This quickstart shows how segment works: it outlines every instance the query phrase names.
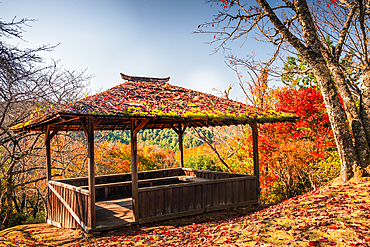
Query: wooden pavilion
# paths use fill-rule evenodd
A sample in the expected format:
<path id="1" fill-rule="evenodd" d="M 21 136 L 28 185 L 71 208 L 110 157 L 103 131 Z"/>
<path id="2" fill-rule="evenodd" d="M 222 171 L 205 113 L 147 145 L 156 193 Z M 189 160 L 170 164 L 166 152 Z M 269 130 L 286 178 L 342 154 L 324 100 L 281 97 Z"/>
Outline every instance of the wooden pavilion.
<path id="1" fill-rule="evenodd" d="M 288 113 L 263 110 L 234 101 L 168 84 L 169 78 L 133 77 L 121 74 L 121 76 L 126 82 L 103 92 L 87 97 L 58 110 L 39 114 L 26 123 L 21 123 L 13 127 L 13 131 L 36 131 L 45 133 L 48 190 L 47 207 L 47 222 L 60 227 L 71 228 L 81 228 L 88 232 L 112 229 L 131 224 L 150 222 L 222 209 L 227 207 L 259 203 L 259 190 L 258 137 L 257 123 L 293 121 L 298 117 Z M 182 137 L 187 127 L 227 126 L 241 124 L 249 124 L 253 131 L 253 149 L 254 175 L 247 175 L 196 170 L 184 168 Z M 179 135 L 180 168 L 141 172 L 137 171 L 137 132 L 146 129 L 164 129 L 171 128 Z M 52 169 L 50 141 L 60 131 L 84 131 L 88 144 L 88 177 L 57 180 L 52 180 Z M 94 130 L 131 130 L 131 173 L 99 176 L 95 177 L 94 166 Z"/>

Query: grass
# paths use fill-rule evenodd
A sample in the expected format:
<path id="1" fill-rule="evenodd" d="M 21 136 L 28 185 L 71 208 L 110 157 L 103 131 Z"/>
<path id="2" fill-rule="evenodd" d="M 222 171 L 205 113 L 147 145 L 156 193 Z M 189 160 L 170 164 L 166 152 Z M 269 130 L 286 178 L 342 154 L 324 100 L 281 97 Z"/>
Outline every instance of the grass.
<path id="1" fill-rule="evenodd" d="M 341 185 L 335 180 L 313 191 L 267 208 L 261 207 L 236 208 L 219 212 L 208 213 L 196 216 L 121 229 L 103 233 L 99 236 L 91 238 L 83 238 L 81 232 L 65 229 L 58 229 L 44 224 L 19 226 L 0 231 L 0 246 L 370 246 L 370 178 L 363 178 Z"/>

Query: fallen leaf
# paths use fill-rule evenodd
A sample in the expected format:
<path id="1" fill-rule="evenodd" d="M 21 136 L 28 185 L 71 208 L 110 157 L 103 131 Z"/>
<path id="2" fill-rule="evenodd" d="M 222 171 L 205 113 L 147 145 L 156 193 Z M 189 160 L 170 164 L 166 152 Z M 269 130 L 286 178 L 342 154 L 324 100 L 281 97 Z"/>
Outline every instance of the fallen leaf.
<path id="1" fill-rule="evenodd" d="M 338 226 L 334 225 L 329 225 L 328 228 L 331 229 L 338 229 Z"/>
<path id="2" fill-rule="evenodd" d="M 319 241 L 310 241 L 309 244 L 309 246 L 314 246 L 319 245 Z"/>
<path id="3" fill-rule="evenodd" d="M 328 239 L 324 238 L 320 238 L 319 241 L 322 242 L 329 242 Z"/>

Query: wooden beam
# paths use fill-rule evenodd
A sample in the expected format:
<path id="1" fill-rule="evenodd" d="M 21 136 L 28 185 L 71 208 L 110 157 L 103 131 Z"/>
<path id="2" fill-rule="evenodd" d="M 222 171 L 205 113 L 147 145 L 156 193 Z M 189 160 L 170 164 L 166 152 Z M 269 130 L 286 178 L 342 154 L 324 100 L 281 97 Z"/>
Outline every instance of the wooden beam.
<path id="1" fill-rule="evenodd" d="M 50 181 L 52 177 L 51 170 L 51 147 L 50 142 L 51 144 L 51 139 L 56 135 L 60 128 L 60 126 L 58 126 L 54 129 L 52 133 L 50 133 L 50 125 L 48 125 L 45 133 L 45 137 L 46 155 L 46 173 L 47 181 Z"/>
<path id="2" fill-rule="evenodd" d="M 57 127 L 53 130 L 54 131 L 50 133 L 50 125 L 48 125 L 45 133 L 45 142 L 46 144 L 47 140 L 51 141 L 51 140 L 57 133 L 61 128 L 61 126 L 55 126 Z"/>
<path id="3" fill-rule="evenodd" d="M 62 122 L 53 123 L 49 125 L 52 126 L 65 125 L 66 123 L 78 120 L 80 117 L 75 117 L 67 120 L 63 117 L 60 117 L 61 121 Z"/>
<path id="4" fill-rule="evenodd" d="M 47 181 L 50 181 L 51 179 L 51 153 L 50 138 L 46 138 L 45 144 L 46 148 L 46 159 L 47 163 L 46 165 L 47 171 L 46 173 Z M 49 125 L 47 129 L 46 135 L 49 136 Z"/>
<path id="5" fill-rule="evenodd" d="M 135 119 L 131 119 L 131 124 L 130 128 L 131 136 L 131 164 L 132 184 L 132 204 L 133 208 L 134 220 L 136 222 L 138 222 L 139 218 L 139 214 L 138 195 L 138 180 L 137 159 L 137 126 L 137 120 Z"/>
<path id="6" fill-rule="evenodd" d="M 88 175 L 89 197 L 89 203 L 90 215 L 88 216 L 90 219 L 91 226 L 90 226 L 93 230 L 96 226 L 95 203 L 95 175 L 94 148 L 94 118 L 90 117 L 89 116 L 88 121 L 87 137 L 88 143 Z"/>
<path id="7" fill-rule="evenodd" d="M 254 172 L 254 176 L 256 176 L 257 180 L 258 199 L 258 203 L 260 204 L 260 191 L 261 191 L 260 187 L 259 168 L 259 163 L 258 144 L 258 131 L 257 124 L 256 122 L 248 124 L 250 125 L 252 129 L 253 147 L 253 154 Z"/>
<path id="8" fill-rule="evenodd" d="M 183 155 L 184 157 L 183 150 L 183 136 L 182 134 L 178 134 L 179 142 L 180 159 L 180 167 L 183 168 L 184 168 L 184 159 Z"/>
<path id="9" fill-rule="evenodd" d="M 139 131 L 145 127 L 145 126 L 149 121 L 149 119 L 146 119 L 142 120 L 138 125 L 137 123 L 137 127 L 135 124 L 135 127 L 133 131 L 134 135 L 136 136 Z M 136 120 L 135 120 L 136 122 L 138 121 Z M 132 124 L 131 125 L 132 127 Z"/>
<path id="10" fill-rule="evenodd" d="M 129 125 L 126 125 L 123 129 L 122 127 L 122 131 L 124 131 L 128 129 L 129 127 Z"/>
<path id="11" fill-rule="evenodd" d="M 178 123 L 178 127 L 176 129 L 176 126 L 171 126 L 172 129 L 178 134 L 179 142 L 180 160 L 180 167 L 183 168 L 184 166 L 183 149 L 183 135 L 185 131 L 189 124 L 190 123 L 186 123 L 182 125 L 181 123 Z"/>
<path id="12" fill-rule="evenodd" d="M 96 119 L 95 120 L 94 125 L 94 129 L 97 129 L 98 125 L 102 122 L 103 119 L 102 118 L 98 118 Z"/>
<path id="13" fill-rule="evenodd" d="M 84 132 L 86 136 L 87 139 L 88 136 L 88 131 L 87 127 L 83 118 L 80 118 L 80 122 L 82 129 Z"/>
<path id="14" fill-rule="evenodd" d="M 155 82 L 159 82 L 164 83 L 169 81 L 170 77 L 162 78 L 145 77 L 138 77 L 130 76 L 120 73 L 122 79 L 130 81 L 140 81 L 151 82 L 149 81 Z"/>
<path id="15" fill-rule="evenodd" d="M 183 126 L 182 133 L 184 133 L 189 125 L 189 123 L 184 123 Z"/>

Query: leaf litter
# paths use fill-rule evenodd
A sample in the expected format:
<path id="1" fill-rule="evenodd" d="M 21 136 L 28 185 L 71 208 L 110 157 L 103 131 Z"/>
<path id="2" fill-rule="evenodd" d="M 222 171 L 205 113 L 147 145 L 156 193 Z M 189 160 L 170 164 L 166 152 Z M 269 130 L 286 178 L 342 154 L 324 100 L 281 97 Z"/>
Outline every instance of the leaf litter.
<path id="1" fill-rule="evenodd" d="M 241 207 L 189 217 L 144 225 L 128 227 L 103 233 L 99 237 L 70 240 L 64 244 L 59 242 L 59 246 L 201 246 L 370 246 L 370 178 L 354 179 L 343 185 L 334 180 L 316 190 L 269 207 L 260 206 L 250 207 Z M 15 242 L 4 240 L 4 229 L 0 234 L 0 246 L 27 246 L 22 244 L 22 239 Z M 54 246 L 51 241 L 38 241 L 38 245 L 27 245 L 30 246 Z M 26 235 L 35 240 L 41 233 L 33 231 Z M 23 239 L 24 243 L 31 243 Z"/>

